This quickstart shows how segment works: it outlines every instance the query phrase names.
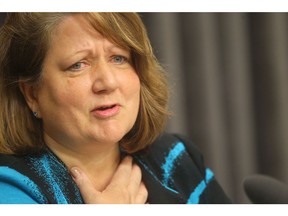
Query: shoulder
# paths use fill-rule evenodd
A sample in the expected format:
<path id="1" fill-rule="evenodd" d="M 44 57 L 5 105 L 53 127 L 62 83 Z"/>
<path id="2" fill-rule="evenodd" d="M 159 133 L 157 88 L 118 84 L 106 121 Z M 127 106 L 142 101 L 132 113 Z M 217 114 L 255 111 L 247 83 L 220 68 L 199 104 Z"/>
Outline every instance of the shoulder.
<path id="1" fill-rule="evenodd" d="M 156 158 L 160 160 L 165 158 L 168 160 L 178 160 L 182 158 L 189 159 L 189 161 L 193 163 L 196 167 L 195 168 L 200 171 L 204 171 L 204 163 L 202 154 L 198 147 L 185 135 L 168 133 L 162 133 L 154 142 L 154 143 L 144 150 L 138 153 L 143 158 L 147 157 L 152 158 Z M 181 162 L 189 162 L 185 160 Z"/>
<path id="2" fill-rule="evenodd" d="M 190 169 L 196 175 L 192 176 L 197 179 L 197 177 L 202 178 L 205 176 L 205 168 L 202 155 L 200 151 L 194 143 L 190 141 L 187 137 L 178 134 L 164 133 L 156 139 L 154 143 L 147 148 L 135 154 L 135 156 L 139 161 L 144 163 L 148 165 L 151 169 L 155 169 L 155 172 L 160 173 L 172 174 L 179 170 L 185 173 L 186 169 Z"/>
<path id="3" fill-rule="evenodd" d="M 26 157 L 16 157 L 16 156 L 0 154 L 0 191 L 4 193 L 0 193 L 0 203 L 7 203 L 5 204 L 14 203 L 45 203 L 45 198 L 44 198 L 40 189 L 29 176 L 29 169 L 27 165 Z"/>
<path id="4" fill-rule="evenodd" d="M 158 137 L 158 139 L 149 147 L 133 155 L 136 161 L 142 169 L 143 180 L 148 187 L 148 191 L 150 195 L 150 200 L 157 202 L 161 200 L 162 203 L 171 203 L 175 202 L 182 203 L 229 203 L 229 200 L 220 186 L 217 182 L 212 171 L 205 166 L 202 154 L 197 146 L 188 138 L 182 135 L 165 133 Z M 159 187 L 163 189 L 161 195 Z M 157 192 L 155 194 L 155 188 L 157 188 Z M 153 198 L 157 196 L 157 200 Z M 172 199 L 167 197 L 175 197 Z M 217 196 L 217 199 L 212 198 Z"/>
<path id="5" fill-rule="evenodd" d="M 201 152 L 197 146 L 197 145 L 194 144 L 191 139 L 186 136 L 181 134 L 177 134 L 165 133 L 158 137 L 158 139 L 153 143 L 154 147 L 159 148 L 157 147 L 170 148 L 171 148 L 171 146 L 177 147 L 175 146 L 181 146 L 182 151 L 184 151 L 188 153 L 195 161 L 198 165 L 199 164 L 203 162 L 203 157 Z"/>
<path id="6" fill-rule="evenodd" d="M 18 157 L 12 155 L 0 154 L 0 166 L 10 166 L 15 163 L 16 163 L 20 160 L 22 159 Z"/>
<path id="7" fill-rule="evenodd" d="M 198 160 L 202 160 L 202 156 L 201 152 L 197 146 L 191 140 L 191 139 L 184 135 L 180 134 L 164 133 L 159 136 L 151 146 L 151 150 L 152 149 L 156 151 L 161 151 L 166 149 L 170 149 L 171 147 L 180 146 L 182 147 L 180 148 L 186 151 Z"/>
<path id="8" fill-rule="evenodd" d="M 22 156 L 16 156 L 12 155 L 0 154 L 0 166 L 1 170 L 10 168 L 8 169 L 14 170 L 21 173 L 25 175 L 25 173 L 29 172 L 29 164 L 27 158 L 28 157 Z M 3 171 L 1 172 L 2 176 L 4 174 Z"/>
<path id="9" fill-rule="evenodd" d="M 79 190 L 70 175 L 68 170 L 62 161 L 48 149 L 36 155 L 29 155 L 21 157 L 18 157 L 6 155 L 0 155 L 0 191 L 4 190 L 8 191 L 4 198 L 0 196 L 3 202 L 30 203 L 33 201 L 24 199 L 25 198 L 29 197 L 37 203 L 57 203 L 61 204 L 72 203 L 83 203 L 83 201 Z M 16 199 L 23 193 L 23 200 Z M 13 200 L 7 201 L 11 198 Z"/>

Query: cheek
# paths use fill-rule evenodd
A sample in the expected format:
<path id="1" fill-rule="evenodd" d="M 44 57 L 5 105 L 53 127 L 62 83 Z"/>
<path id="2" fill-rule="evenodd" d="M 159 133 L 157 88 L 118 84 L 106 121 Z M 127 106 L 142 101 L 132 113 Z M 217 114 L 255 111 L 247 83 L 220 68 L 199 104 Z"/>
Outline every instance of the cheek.
<path id="1" fill-rule="evenodd" d="M 51 82 L 43 84 L 43 86 L 41 89 L 39 96 L 40 100 L 39 101 L 42 108 L 42 110 L 44 110 L 47 112 L 52 112 L 56 110 L 59 110 L 56 112 L 62 112 L 62 109 L 66 109 L 66 108 L 78 106 L 82 103 L 81 99 L 87 98 L 87 95 L 84 95 L 83 87 L 79 86 L 80 85 L 76 86 L 70 82 L 66 80 L 62 80 L 60 83 L 56 81 L 51 85 Z"/>
<path id="2" fill-rule="evenodd" d="M 85 101 L 87 102 L 87 99 L 89 94 L 88 89 L 84 87 L 81 85 L 69 85 L 69 83 L 65 89 L 61 91 L 61 94 L 57 96 L 59 100 L 59 104 L 60 102 L 61 104 L 74 107 L 83 106 Z"/>

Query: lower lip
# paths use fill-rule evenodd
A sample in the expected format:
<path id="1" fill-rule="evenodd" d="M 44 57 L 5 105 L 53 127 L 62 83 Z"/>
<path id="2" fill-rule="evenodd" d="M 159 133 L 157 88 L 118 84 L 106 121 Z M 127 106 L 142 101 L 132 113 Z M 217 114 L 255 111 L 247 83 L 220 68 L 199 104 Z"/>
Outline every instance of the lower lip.
<path id="1" fill-rule="evenodd" d="M 98 117 L 101 118 L 107 118 L 112 117 L 118 114 L 120 110 L 120 106 L 118 105 L 116 105 L 111 108 L 103 110 L 93 110 L 92 113 Z"/>

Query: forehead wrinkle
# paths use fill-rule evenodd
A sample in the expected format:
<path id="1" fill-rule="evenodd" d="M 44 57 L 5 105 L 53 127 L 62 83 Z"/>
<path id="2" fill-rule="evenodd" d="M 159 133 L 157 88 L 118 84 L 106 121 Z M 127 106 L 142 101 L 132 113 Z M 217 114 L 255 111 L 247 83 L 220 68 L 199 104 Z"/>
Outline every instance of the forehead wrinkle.
<path id="1" fill-rule="evenodd" d="M 124 50 L 129 52 L 129 51 L 120 47 L 116 44 L 112 42 L 107 38 L 106 38 L 98 31 L 92 25 L 83 15 L 76 14 L 78 15 L 74 15 L 68 16 L 60 22 L 53 33 L 53 36 L 50 47 L 48 50 L 48 53 L 52 51 L 58 53 L 57 41 L 57 37 L 62 37 L 61 41 L 67 44 L 62 48 L 65 49 L 69 48 L 69 53 L 65 59 L 71 58 L 75 55 L 86 52 L 94 56 L 97 50 L 101 50 L 107 53 L 119 51 L 119 49 Z M 68 44 L 72 42 L 75 45 L 71 46 Z M 75 28 L 71 28 L 72 25 Z M 76 29 L 82 29 L 79 31 Z M 70 35 L 76 36 L 74 37 Z"/>
<path id="2" fill-rule="evenodd" d="M 105 52 L 112 52 L 112 53 L 120 50 L 129 52 L 130 51 L 126 49 L 122 47 L 121 47 L 114 43 L 110 41 L 106 38 L 103 38 L 104 41 L 103 44 L 104 45 L 103 48 Z"/>

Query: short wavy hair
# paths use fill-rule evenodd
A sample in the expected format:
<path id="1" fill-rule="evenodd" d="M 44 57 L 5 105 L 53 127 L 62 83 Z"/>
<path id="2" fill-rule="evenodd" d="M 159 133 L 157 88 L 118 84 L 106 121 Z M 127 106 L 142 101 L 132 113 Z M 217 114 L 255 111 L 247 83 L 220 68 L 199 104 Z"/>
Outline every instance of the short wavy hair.
<path id="1" fill-rule="evenodd" d="M 45 144 L 43 137 L 43 133 L 42 120 L 34 117 L 25 100 L 18 83 L 25 82 L 35 85 L 39 84 L 41 80 L 43 62 L 48 51 L 52 33 L 56 26 L 67 16 L 73 16 L 74 13 L 12 13 L 7 15 L 4 25 L 0 29 L 0 132 L 0 153 L 22 155 L 41 152 Z M 136 13 L 82 13 L 96 30 L 105 37 L 112 42 L 123 48 L 130 50 L 134 66 L 140 80 L 140 105 L 138 115 L 135 123 L 131 130 L 120 140 L 120 144 L 127 152 L 132 153 L 142 149 L 151 144 L 160 133 L 164 130 L 167 117 L 169 113 L 167 109 L 168 99 L 168 89 L 166 77 L 163 69 L 155 57 L 144 25 L 140 16 Z"/>

